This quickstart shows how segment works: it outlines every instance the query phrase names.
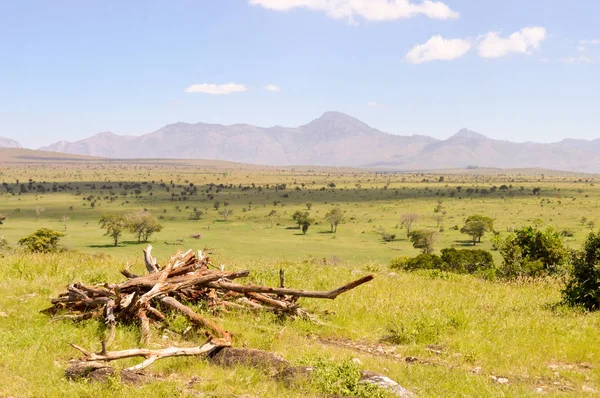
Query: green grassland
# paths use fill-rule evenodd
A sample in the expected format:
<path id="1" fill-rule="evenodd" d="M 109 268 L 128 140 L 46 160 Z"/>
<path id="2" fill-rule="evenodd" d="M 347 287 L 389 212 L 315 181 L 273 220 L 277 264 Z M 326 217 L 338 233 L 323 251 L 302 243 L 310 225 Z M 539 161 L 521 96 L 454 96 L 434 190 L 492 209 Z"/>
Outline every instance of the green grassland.
<path id="1" fill-rule="evenodd" d="M 168 359 L 148 369 L 168 380 L 134 389 L 115 383 L 100 385 L 66 381 L 62 374 L 66 361 L 76 356 L 69 343 L 97 349 L 102 325 L 94 321 L 77 324 L 53 321 L 39 313 L 67 284 L 75 281 L 98 282 L 123 280 L 118 271 L 128 263 L 142 271 L 141 251 L 147 243 L 139 243 L 128 233 L 116 248 L 97 225 L 104 213 L 125 214 L 145 208 L 159 218 L 165 229 L 150 238 L 156 256 L 163 261 L 179 248 L 210 249 L 215 262 L 225 264 L 227 269 L 250 269 L 252 282 L 276 284 L 279 269 L 284 267 L 288 286 L 311 289 L 328 289 L 371 272 L 376 280 L 331 301 L 305 299 L 301 303 L 325 322 L 319 326 L 298 320 L 283 321 L 269 315 L 222 314 L 220 322 L 235 334 L 233 344 L 275 351 L 296 364 L 312 363 L 323 357 L 341 361 L 359 357 L 363 368 L 382 372 L 421 396 L 536 396 L 540 394 L 592 397 L 600 392 L 600 316 L 559 305 L 562 280 L 502 282 L 439 272 L 391 273 L 387 268 L 392 258 L 419 254 L 407 239 L 399 217 L 407 212 L 420 215 L 412 229 L 441 229 L 434 248 L 472 247 L 469 238 L 457 230 L 472 213 L 491 216 L 502 237 L 514 228 L 537 221 L 574 234 L 566 240 L 569 247 L 578 248 L 590 230 L 589 221 L 599 222 L 600 190 L 597 176 L 534 170 L 458 170 L 429 173 L 381 173 L 348 169 L 300 167 L 295 168 L 251 167 L 226 162 L 174 161 L 70 161 L 63 159 L 29 163 L 23 157 L 5 162 L 0 171 L 0 212 L 7 217 L 0 232 L 11 245 L 42 226 L 64 232 L 64 216 L 68 217 L 63 244 L 69 251 L 50 255 L 7 253 L 0 260 L 0 311 L 8 315 L 0 318 L 0 396 L 188 396 L 202 391 L 206 396 L 321 396 L 313 385 L 286 388 L 256 368 L 221 369 L 198 359 Z M 295 227 L 290 215 L 304 209 L 311 203 L 310 214 L 316 221 L 305 236 Z M 135 328 L 119 330 L 114 349 L 137 346 L 138 333 Z M 334 235 L 323 215 L 334 206 L 341 206 L 346 218 Z M 157 347 L 178 342 L 178 334 L 156 330 L 150 346 Z M 380 228 L 398 236 L 394 242 L 382 242 Z M 183 330 L 186 320 L 174 318 L 170 330 Z M 226 201 L 233 213 L 226 222 L 220 214 Z M 205 212 L 200 220 L 188 219 L 194 207 Z M 476 248 L 491 250 L 489 233 Z M 267 216 L 272 209 L 279 213 L 272 226 Z M 491 376 L 508 378 L 508 384 L 498 384 Z M 192 387 L 187 383 L 194 375 L 201 378 Z M 372 347 L 372 354 L 353 346 Z M 402 358 L 417 357 L 417 362 L 408 363 Z M 222 204 L 218 212 L 213 206 L 216 200 Z M 435 215 L 443 215 L 439 228 Z M 442 211 L 433 212 L 441 201 Z M 493 252 L 497 265 L 502 260 Z"/>

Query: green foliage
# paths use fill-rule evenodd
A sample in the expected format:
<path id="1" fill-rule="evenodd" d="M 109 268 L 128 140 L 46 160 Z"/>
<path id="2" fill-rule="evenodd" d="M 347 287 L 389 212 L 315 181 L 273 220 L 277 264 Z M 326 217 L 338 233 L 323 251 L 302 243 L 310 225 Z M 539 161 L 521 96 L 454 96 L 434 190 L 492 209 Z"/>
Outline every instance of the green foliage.
<path id="1" fill-rule="evenodd" d="M 434 254 L 427 254 L 423 253 L 413 258 L 408 259 L 405 263 L 404 269 L 408 270 L 429 269 L 443 269 L 444 265 L 442 259 L 438 256 Z"/>
<path id="2" fill-rule="evenodd" d="M 366 383 L 361 383 L 361 376 L 360 371 L 357 366 L 350 360 L 339 362 L 328 360 L 320 359 L 313 365 L 314 373 L 312 384 L 321 392 L 329 396 L 346 396 L 370 398 L 385 398 L 390 396 L 387 392 L 374 385 Z"/>
<path id="3" fill-rule="evenodd" d="M 401 257 L 393 259 L 389 267 L 393 269 L 414 270 L 423 269 L 447 271 L 456 273 L 469 274 L 479 273 L 483 271 L 495 269 L 492 254 L 483 250 L 477 250 L 446 248 L 441 251 L 441 257 L 434 254 L 422 254 L 413 258 Z"/>
<path id="4" fill-rule="evenodd" d="M 468 217 L 466 221 L 464 226 L 460 230 L 460 232 L 471 236 L 474 245 L 478 242 L 480 242 L 482 237 L 484 236 L 485 232 L 493 231 L 493 221 L 490 217 L 479 215 L 473 215 Z"/>
<path id="5" fill-rule="evenodd" d="M 339 206 L 336 206 L 336 207 L 332 209 L 328 212 L 326 213 L 325 218 L 330 224 L 331 228 L 331 232 L 333 233 L 337 232 L 337 227 L 342 221 L 343 223 L 344 216 L 343 212 Z"/>
<path id="6" fill-rule="evenodd" d="M 555 274 L 563 271 L 568 259 L 568 252 L 564 245 L 563 238 L 557 230 L 551 227 L 542 230 L 537 226 L 528 226 L 517 229 L 504 240 L 500 245 L 499 249 L 503 259 L 501 274 L 505 277 L 513 278 L 511 277 L 528 276 L 535 277 L 544 275 Z"/>
<path id="7" fill-rule="evenodd" d="M 590 311 L 595 311 L 600 310 L 600 232 L 591 232 L 584 243 L 583 250 L 574 252 L 572 256 L 572 266 L 569 279 L 562 293 L 564 302 L 572 306 L 582 306 Z"/>
<path id="8" fill-rule="evenodd" d="M 474 249 L 475 250 L 464 249 L 458 250 L 454 248 L 441 249 L 441 258 L 444 264 L 444 269 L 452 272 L 459 273 L 472 274 L 482 270 L 490 269 L 494 268 L 494 261 L 491 253 L 484 250 Z"/>
<path id="9" fill-rule="evenodd" d="M 314 219 L 310 217 L 309 213 L 307 212 L 297 211 L 292 215 L 292 219 L 297 223 L 298 227 L 302 230 L 303 234 L 306 234 L 310 226 L 314 223 Z"/>
<path id="10" fill-rule="evenodd" d="M 190 213 L 189 219 L 192 220 L 200 220 L 204 214 L 205 213 L 201 210 L 195 209 Z"/>
<path id="11" fill-rule="evenodd" d="M 391 269 L 402 270 L 406 269 L 406 265 L 407 263 L 410 259 L 410 257 L 403 256 L 401 257 L 397 257 L 392 259 L 389 267 Z"/>
<path id="12" fill-rule="evenodd" d="M 436 231 L 426 230 L 418 230 L 410 233 L 409 235 L 409 239 L 413 245 L 414 248 L 422 250 L 424 254 L 429 254 L 433 252 L 433 244 L 437 237 Z"/>
<path id="13" fill-rule="evenodd" d="M 117 246 L 120 238 L 124 231 L 127 229 L 128 225 L 126 217 L 122 215 L 110 214 L 104 214 L 99 221 L 100 227 L 105 230 L 104 236 L 110 236 L 113 240 L 114 246 Z"/>
<path id="14" fill-rule="evenodd" d="M 133 213 L 126 216 L 126 223 L 128 231 L 136 236 L 138 243 L 142 241 L 147 242 L 150 236 L 157 232 L 160 232 L 163 228 L 158 219 L 149 212 L 147 211 L 141 211 Z"/>
<path id="15" fill-rule="evenodd" d="M 53 253 L 58 251 L 59 249 L 58 243 L 60 239 L 65 234 L 46 228 L 41 228 L 32 234 L 19 240 L 18 244 L 29 251 L 37 253 Z"/>

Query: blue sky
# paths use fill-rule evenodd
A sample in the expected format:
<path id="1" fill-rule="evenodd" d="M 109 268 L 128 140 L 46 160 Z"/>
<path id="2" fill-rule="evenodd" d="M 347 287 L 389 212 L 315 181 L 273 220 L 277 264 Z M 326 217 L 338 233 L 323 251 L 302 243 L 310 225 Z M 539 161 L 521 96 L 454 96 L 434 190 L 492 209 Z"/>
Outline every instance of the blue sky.
<path id="1" fill-rule="evenodd" d="M 565 137 L 600 138 L 600 127 L 600 29 L 597 22 L 600 6 L 597 0 L 560 1 L 554 0 L 448 0 L 441 2 L 410 0 L 186 0 L 158 1 L 0 0 L 0 136 L 16 139 L 32 149 L 63 139 L 74 141 L 102 131 L 139 136 L 173 122 L 247 123 L 262 126 L 304 124 L 330 110 L 346 112 L 381 130 L 399 134 L 425 134 L 445 139 L 464 126 L 494 138 L 518 141 L 556 141 Z"/>

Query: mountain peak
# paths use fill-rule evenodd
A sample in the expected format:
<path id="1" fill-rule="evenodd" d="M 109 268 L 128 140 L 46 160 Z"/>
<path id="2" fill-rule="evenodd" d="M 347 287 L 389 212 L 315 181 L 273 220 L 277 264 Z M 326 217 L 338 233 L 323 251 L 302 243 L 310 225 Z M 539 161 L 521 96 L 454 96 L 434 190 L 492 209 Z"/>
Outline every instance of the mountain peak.
<path id="1" fill-rule="evenodd" d="M 455 138 L 474 139 L 487 139 L 487 137 L 486 136 L 469 129 L 465 128 L 464 128 L 460 130 L 450 138 Z"/>

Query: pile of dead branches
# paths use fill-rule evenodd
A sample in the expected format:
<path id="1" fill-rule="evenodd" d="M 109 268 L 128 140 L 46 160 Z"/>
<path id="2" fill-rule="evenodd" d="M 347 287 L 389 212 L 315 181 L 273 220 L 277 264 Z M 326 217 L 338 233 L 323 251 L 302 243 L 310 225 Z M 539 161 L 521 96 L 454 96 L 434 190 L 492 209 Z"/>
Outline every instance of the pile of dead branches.
<path id="1" fill-rule="evenodd" d="M 279 287 L 273 287 L 235 283 L 234 280 L 249 276 L 249 271 L 227 271 L 212 264 L 210 258 L 199 251 L 197 255 L 191 250 L 184 253 L 178 251 L 162 268 L 151 254 L 152 248 L 150 244 L 144 252 L 144 260 L 148 274 L 141 276 L 132 274 L 129 267 L 120 272 L 128 279 L 120 284 L 103 284 L 91 286 L 81 283 L 69 285 L 66 291 L 51 301 L 53 305 L 43 312 L 51 315 L 56 319 L 70 319 L 76 321 L 88 319 L 104 319 L 107 329 L 100 353 L 92 353 L 76 345 L 72 346 L 84 354 L 83 362 L 108 361 L 132 357 L 144 357 L 145 361 L 127 370 L 141 370 L 159 359 L 174 356 L 202 355 L 232 344 L 231 334 L 219 326 L 214 320 L 201 316 L 186 304 L 202 303 L 212 309 L 247 309 L 253 311 L 270 311 L 286 316 L 300 317 L 315 320 L 313 316 L 299 306 L 297 302 L 300 297 L 334 299 L 339 295 L 373 279 L 372 274 L 330 291 L 308 291 L 285 288 L 284 274 L 281 270 Z M 208 340 L 203 346 L 189 348 L 171 347 L 163 349 L 135 349 L 120 351 L 107 351 L 114 339 L 117 323 L 136 323 L 140 325 L 142 346 L 148 342 L 152 322 L 159 323 L 165 321 L 168 311 L 183 314 L 194 326 L 206 332 Z"/>

